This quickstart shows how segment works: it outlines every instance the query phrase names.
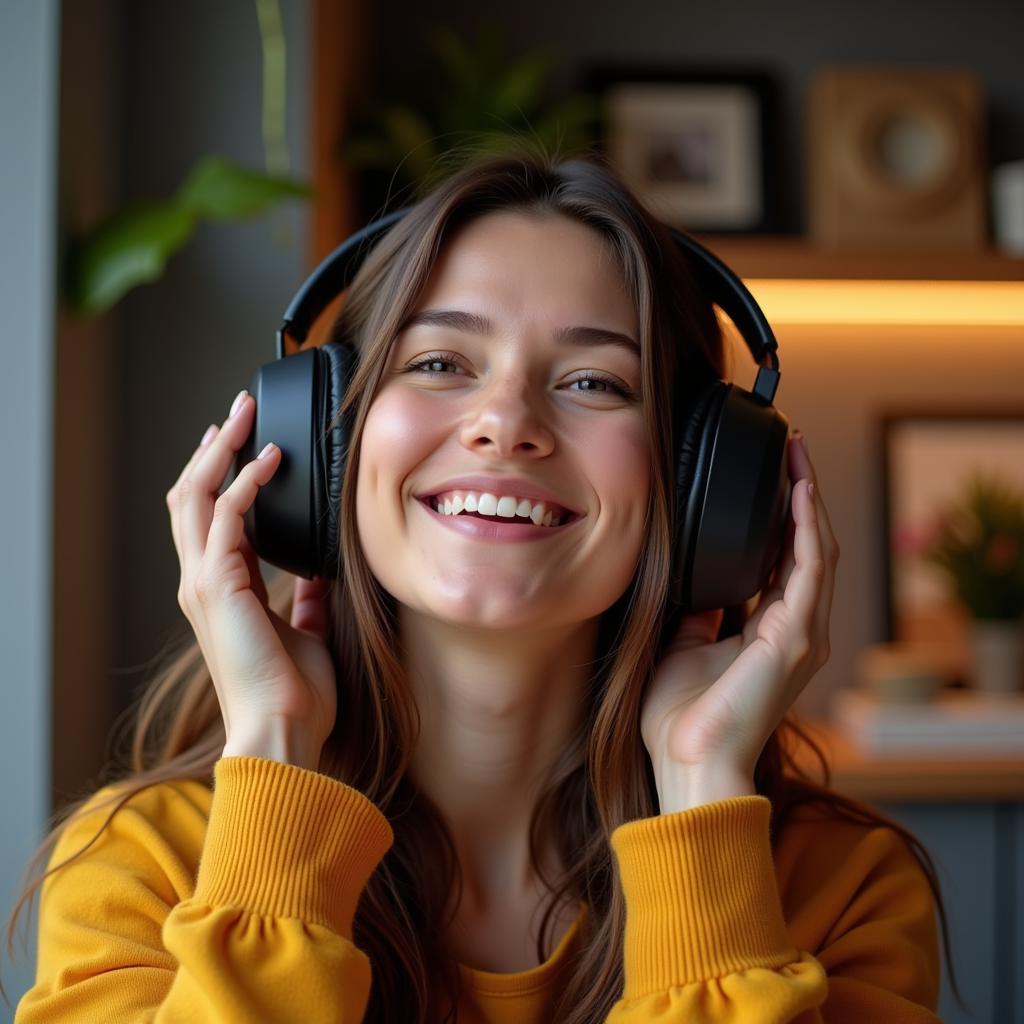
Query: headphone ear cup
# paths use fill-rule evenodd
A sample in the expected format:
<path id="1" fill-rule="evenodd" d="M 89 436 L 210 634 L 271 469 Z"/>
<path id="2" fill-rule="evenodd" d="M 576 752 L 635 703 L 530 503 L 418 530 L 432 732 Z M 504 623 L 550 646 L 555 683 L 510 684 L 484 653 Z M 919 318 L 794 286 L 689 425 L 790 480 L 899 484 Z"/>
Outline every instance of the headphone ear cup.
<path id="1" fill-rule="evenodd" d="M 704 485 L 697 486 L 698 477 L 704 480 L 724 396 L 725 385 L 720 379 L 711 380 L 701 391 L 682 429 L 677 459 L 676 490 L 676 520 L 670 592 L 671 602 L 683 611 L 694 611 L 689 600 L 693 570 L 695 540 L 699 533 Z"/>
<path id="2" fill-rule="evenodd" d="M 309 349 L 263 365 L 254 373 L 249 388 L 256 404 L 254 427 L 235 459 L 235 475 L 271 440 L 281 448 L 282 461 L 271 480 L 260 489 L 244 518 L 246 536 L 258 556 L 270 564 L 303 578 L 333 578 L 337 573 L 338 547 L 337 512 L 348 442 L 348 423 L 341 419 L 333 427 L 330 423 L 346 392 L 348 375 L 358 359 L 350 346 L 337 343 Z"/>
<path id="3" fill-rule="evenodd" d="M 716 379 L 700 396 L 684 431 L 680 446 L 677 479 L 677 544 L 670 595 L 673 602 L 689 613 L 740 605 L 765 587 L 779 555 L 785 530 L 790 492 L 786 459 L 787 419 L 774 407 L 741 388 Z"/>
<path id="4" fill-rule="evenodd" d="M 339 413 L 358 361 L 358 353 L 347 343 L 332 342 L 317 348 L 319 366 L 317 398 L 313 410 L 313 436 L 314 452 L 312 482 L 311 529 L 316 536 L 317 575 L 324 579 L 335 579 L 338 574 L 340 554 L 339 515 L 351 427 L 350 416 Z"/>

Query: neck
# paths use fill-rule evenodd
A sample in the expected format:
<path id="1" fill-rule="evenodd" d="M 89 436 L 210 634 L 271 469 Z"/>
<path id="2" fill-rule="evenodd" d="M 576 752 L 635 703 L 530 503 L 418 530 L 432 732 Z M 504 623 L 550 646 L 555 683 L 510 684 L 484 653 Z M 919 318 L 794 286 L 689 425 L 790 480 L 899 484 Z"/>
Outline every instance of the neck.
<path id="1" fill-rule="evenodd" d="M 412 780 L 438 809 L 453 836 L 464 879 L 464 899 L 479 913 L 518 901 L 537 891 L 537 875 L 529 857 L 529 824 L 538 799 L 560 755 L 567 749 L 585 713 L 587 684 L 592 674 L 598 623 L 597 619 L 545 631 L 532 628 L 523 634 L 456 626 L 401 608 L 402 658 L 421 717 L 421 732 L 409 767 Z M 554 865 L 553 845 L 545 841 L 541 856 L 548 868 Z"/>

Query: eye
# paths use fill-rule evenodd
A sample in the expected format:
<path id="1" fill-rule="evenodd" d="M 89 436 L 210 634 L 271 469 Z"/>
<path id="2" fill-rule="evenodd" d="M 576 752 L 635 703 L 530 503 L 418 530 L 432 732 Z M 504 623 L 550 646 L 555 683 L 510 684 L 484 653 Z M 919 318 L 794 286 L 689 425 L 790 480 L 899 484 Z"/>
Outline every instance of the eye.
<path id="1" fill-rule="evenodd" d="M 638 396 L 633 390 L 621 384 L 613 377 L 594 371 L 586 371 L 584 375 L 575 379 L 569 384 L 588 383 L 588 387 L 579 389 L 584 393 L 607 393 L 608 389 L 616 393 L 621 397 L 630 401 L 635 401 Z M 600 391 L 592 386 L 595 382 L 605 385 L 605 391 Z"/>
<path id="2" fill-rule="evenodd" d="M 630 402 L 638 401 L 637 393 L 610 375 L 591 370 L 569 382 L 570 386 L 586 381 L 587 386 L 579 389 L 577 393 L 592 394 L 600 394 L 613 393 Z M 433 376 L 451 375 L 442 369 L 427 368 L 437 366 L 450 366 L 459 367 L 456 354 L 448 352 L 430 354 L 408 365 L 404 372 L 418 372 Z M 603 385 L 603 389 L 595 387 L 595 383 Z"/>
<path id="3" fill-rule="evenodd" d="M 443 370 L 427 369 L 425 368 L 434 364 L 459 366 L 453 353 L 433 353 L 411 364 L 406 368 L 407 372 L 418 370 L 421 372 L 436 376 L 445 375 Z"/>

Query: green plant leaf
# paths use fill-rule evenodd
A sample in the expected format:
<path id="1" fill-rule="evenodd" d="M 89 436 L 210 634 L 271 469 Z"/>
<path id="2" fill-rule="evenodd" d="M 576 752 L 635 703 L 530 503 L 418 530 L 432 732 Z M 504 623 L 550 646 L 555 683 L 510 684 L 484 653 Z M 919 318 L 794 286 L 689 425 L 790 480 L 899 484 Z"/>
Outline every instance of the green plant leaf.
<path id="1" fill-rule="evenodd" d="M 172 202 L 134 207 L 117 213 L 71 245 L 69 252 L 68 296 L 73 308 L 82 313 L 99 313 L 109 308 L 127 292 L 138 285 L 154 281 L 160 277 L 170 256 L 184 245 L 194 233 L 195 215 Z"/>
<path id="2" fill-rule="evenodd" d="M 246 169 L 223 157 L 210 155 L 197 163 L 177 192 L 176 200 L 181 207 L 205 219 L 224 222 L 240 220 L 258 215 L 280 202 L 290 198 L 311 196 L 312 190 L 306 185 L 288 178 L 272 176 Z"/>
<path id="3" fill-rule="evenodd" d="M 600 102 L 596 97 L 586 94 L 579 94 L 567 98 L 547 111 L 535 126 L 537 136 L 550 145 L 558 144 L 566 150 L 571 150 L 581 146 L 590 145 L 593 141 L 593 127 L 600 115 Z"/>
<path id="4" fill-rule="evenodd" d="M 438 27 L 431 33 L 430 45 L 438 59 L 442 74 L 446 76 L 456 91 L 478 92 L 480 83 L 478 77 L 478 65 L 474 64 L 472 55 L 465 40 L 448 27 Z"/>
<path id="5" fill-rule="evenodd" d="M 437 149 L 434 139 L 435 133 L 428 121 L 416 111 L 406 107 L 390 107 L 384 114 L 383 121 L 385 130 L 409 178 L 418 183 L 427 180 L 432 172 Z"/>
<path id="6" fill-rule="evenodd" d="M 527 115 L 536 108 L 542 97 L 543 84 L 550 70 L 551 59 L 546 52 L 538 51 L 518 61 L 507 69 L 496 84 L 494 93 L 490 100 L 488 113 L 495 117 L 506 118 L 518 115 Z"/>
<path id="7" fill-rule="evenodd" d="M 472 43 L 445 26 L 432 29 L 429 43 L 436 59 L 428 77 L 418 89 L 414 106 L 404 105 L 369 111 L 347 142 L 347 160 L 363 168 L 386 168 L 413 186 L 419 198 L 467 160 L 526 141 L 538 143 L 549 152 L 563 153 L 593 146 L 600 109 L 597 99 L 586 94 L 573 96 L 554 106 L 544 96 L 544 82 L 556 58 L 543 48 L 515 58 L 506 56 L 501 26 L 493 23 L 482 28 Z"/>

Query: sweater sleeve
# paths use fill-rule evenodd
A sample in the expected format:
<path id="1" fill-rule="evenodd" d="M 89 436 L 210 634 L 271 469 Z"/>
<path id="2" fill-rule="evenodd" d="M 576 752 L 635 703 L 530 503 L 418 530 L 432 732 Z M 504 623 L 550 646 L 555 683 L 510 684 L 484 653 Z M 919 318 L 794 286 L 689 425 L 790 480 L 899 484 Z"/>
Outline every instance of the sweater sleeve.
<path id="1" fill-rule="evenodd" d="M 629 822 L 617 828 L 611 837 L 627 905 L 624 953 L 624 991 L 607 1018 L 607 1024 L 636 1024 L 653 1021 L 704 1024 L 737 1020 L 835 1024 L 857 1021 L 884 1021 L 888 1024 L 941 1024 L 933 1011 L 936 997 L 932 905 L 925 877 L 909 854 L 900 860 L 895 843 L 873 843 L 876 855 L 856 851 L 847 859 L 862 875 L 856 901 L 839 912 L 823 948 L 812 953 L 795 947 L 788 936 L 773 863 L 769 832 L 770 800 L 760 795 L 724 799 L 676 813 Z"/>
<path id="2" fill-rule="evenodd" d="M 115 814 L 109 826 L 81 856 L 45 880 L 41 899 L 36 982 L 17 1005 L 16 1024 L 92 1020 L 108 1022 L 206 1022 L 245 1021 L 355 1024 L 363 1019 L 372 980 L 369 958 L 352 943 L 352 924 L 358 899 L 368 879 L 394 840 L 389 823 L 377 807 L 357 790 L 319 773 L 259 757 L 224 757 L 215 764 L 215 786 L 195 879 L 183 859 L 178 826 L 187 829 L 188 803 L 184 798 L 135 796 Z M 56 845 L 50 864 L 54 867 L 89 843 L 110 812 L 108 808 L 75 819 Z"/>

